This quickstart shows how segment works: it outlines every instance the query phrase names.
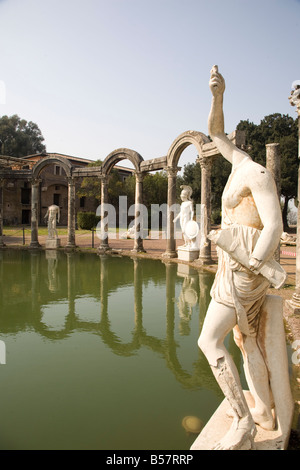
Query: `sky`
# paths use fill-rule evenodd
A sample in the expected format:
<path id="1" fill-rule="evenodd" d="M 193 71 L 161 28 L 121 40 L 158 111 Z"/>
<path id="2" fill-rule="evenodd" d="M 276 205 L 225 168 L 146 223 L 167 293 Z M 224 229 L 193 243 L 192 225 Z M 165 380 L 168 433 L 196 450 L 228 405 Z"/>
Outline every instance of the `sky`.
<path id="1" fill-rule="evenodd" d="M 211 101 L 211 94 L 208 85 L 211 67 L 216 63 L 226 82 L 224 105 L 225 131 L 231 133 L 240 121 L 246 119 L 257 124 L 266 116 L 273 113 L 287 114 L 296 119 L 296 112 L 288 100 L 294 80 L 300 80 L 299 42 L 300 30 L 300 0 L 66 0 L 0 0 L 0 116 L 18 114 L 21 118 L 37 123 L 44 137 L 47 151 L 96 160 L 103 159 L 116 148 L 127 148 L 137 151 L 145 160 L 166 155 L 172 143 L 183 131 L 194 130 L 208 134 L 207 122 Z M 196 149 L 190 145 L 179 161 L 180 166 L 194 162 L 197 156 Z"/>

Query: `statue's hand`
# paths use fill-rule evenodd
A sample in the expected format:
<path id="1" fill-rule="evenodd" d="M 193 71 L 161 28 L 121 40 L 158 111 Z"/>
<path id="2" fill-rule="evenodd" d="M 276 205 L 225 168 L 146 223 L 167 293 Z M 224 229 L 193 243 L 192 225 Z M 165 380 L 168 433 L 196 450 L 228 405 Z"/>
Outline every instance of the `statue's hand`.
<path id="1" fill-rule="evenodd" d="M 262 264 L 263 263 L 255 258 L 251 257 L 249 261 L 250 270 L 253 271 L 258 270 Z"/>
<path id="2" fill-rule="evenodd" d="M 213 96 L 222 96 L 225 90 L 225 81 L 223 77 L 218 71 L 218 66 L 214 65 L 211 70 L 211 74 L 209 84 Z"/>

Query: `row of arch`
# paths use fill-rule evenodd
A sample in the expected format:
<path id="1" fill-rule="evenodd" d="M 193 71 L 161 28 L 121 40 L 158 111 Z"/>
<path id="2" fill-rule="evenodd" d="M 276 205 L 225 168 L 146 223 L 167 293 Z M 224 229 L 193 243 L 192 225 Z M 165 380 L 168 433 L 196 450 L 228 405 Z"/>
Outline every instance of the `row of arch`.
<path id="1" fill-rule="evenodd" d="M 102 209 L 108 201 L 108 177 L 113 167 L 122 160 L 129 160 L 133 165 L 136 178 L 136 196 L 135 205 L 138 212 L 138 207 L 143 201 L 143 178 L 149 171 L 166 170 L 168 177 L 168 217 L 168 233 L 165 257 L 176 257 L 173 220 L 175 215 L 171 209 L 176 204 L 176 176 L 179 169 L 178 164 L 181 155 L 188 146 L 192 145 L 196 148 L 201 169 L 202 188 L 201 203 L 205 210 L 205 229 L 208 233 L 210 226 L 210 200 L 211 196 L 210 179 L 210 174 L 212 159 L 212 154 L 205 155 L 204 147 L 211 146 L 209 138 L 203 133 L 196 131 L 186 131 L 178 136 L 173 142 L 166 156 L 145 161 L 138 152 L 125 148 L 119 148 L 110 153 L 99 167 L 77 167 L 64 157 L 57 155 L 44 158 L 35 164 L 31 170 L 27 170 L 30 174 L 30 178 L 32 186 L 31 211 L 31 247 L 38 247 L 38 192 L 41 172 L 47 165 L 58 164 L 64 169 L 68 182 L 68 240 L 67 247 L 75 247 L 75 178 L 86 176 L 98 176 L 101 182 L 101 205 Z M 199 259 L 204 263 L 211 262 L 210 246 L 209 241 L 200 251 Z M 144 251 L 142 238 L 138 235 L 134 241 L 134 252 Z M 99 251 L 105 251 L 109 250 L 107 233 L 101 241 Z M 103 208 L 101 216 L 103 221 L 106 215 Z M 10 177 L 16 176 L 16 169 Z M 214 154 L 219 154 L 215 149 Z M 2 178 L 7 177 L 2 173 Z M 108 230 L 107 225 L 104 231 Z M 138 215 L 136 212 L 136 221 Z"/>
<path id="2" fill-rule="evenodd" d="M 133 150 L 126 148 L 120 148 L 113 151 L 106 157 L 101 167 L 95 167 L 91 168 L 93 174 L 101 172 L 101 175 L 105 176 L 109 174 L 113 167 L 122 160 L 128 159 L 133 165 L 136 172 L 145 172 L 155 170 L 165 169 L 165 167 L 176 169 L 182 152 L 190 145 L 194 145 L 199 155 L 202 153 L 202 145 L 210 142 L 209 138 L 203 133 L 196 131 L 186 131 L 177 137 L 172 144 L 166 156 L 167 157 L 157 158 L 145 161 L 139 153 Z M 72 177 L 75 167 L 65 158 L 58 155 L 54 157 L 49 157 L 39 161 L 34 166 L 32 170 L 32 178 L 38 178 L 42 170 L 48 165 L 53 163 L 57 163 L 61 165 L 65 171 L 67 177 Z"/>

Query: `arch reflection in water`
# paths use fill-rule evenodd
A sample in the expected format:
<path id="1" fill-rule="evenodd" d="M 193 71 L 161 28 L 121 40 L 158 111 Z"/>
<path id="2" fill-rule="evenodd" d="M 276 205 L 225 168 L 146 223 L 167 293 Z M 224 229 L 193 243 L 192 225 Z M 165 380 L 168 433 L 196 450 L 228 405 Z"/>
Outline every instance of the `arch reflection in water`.
<path id="1" fill-rule="evenodd" d="M 209 300 L 209 292 L 213 278 L 209 273 L 183 272 L 178 264 L 130 258 L 116 258 L 79 253 L 12 252 L 8 250 L 1 253 L 0 266 L 1 289 L 0 308 L 0 339 L 6 342 L 7 364 L 0 369 L 1 392 L 0 409 L 2 424 L 0 432 L 0 448 L 17 448 L 165 449 L 189 449 L 194 437 L 187 436 L 182 426 L 182 420 L 187 416 L 196 416 L 205 423 L 222 398 L 205 359 L 196 344 Z M 27 423 L 35 423 L 29 434 Z"/>

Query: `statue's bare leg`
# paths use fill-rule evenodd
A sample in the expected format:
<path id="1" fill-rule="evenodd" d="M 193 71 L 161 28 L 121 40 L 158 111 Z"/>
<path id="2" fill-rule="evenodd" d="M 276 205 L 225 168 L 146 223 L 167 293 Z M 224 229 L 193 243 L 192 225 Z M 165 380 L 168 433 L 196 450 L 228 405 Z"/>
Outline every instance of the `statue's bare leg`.
<path id="1" fill-rule="evenodd" d="M 234 339 L 236 343 L 241 350 L 244 362 L 244 367 L 246 379 L 251 393 L 255 403 L 255 407 L 250 409 L 254 421 L 266 430 L 270 430 L 274 429 L 275 423 L 272 411 L 272 407 L 271 392 L 269 384 L 269 376 L 265 361 L 259 348 L 256 337 L 246 337 L 242 335 L 238 327 L 234 327 Z"/>
<path id="2" fill-rule="evenodd" d="M 243 446 L 249 448 L 253 448 L 256 431 L 256 427 L 245 399 L 236 367 L 230 355 L 224 345 L 224 340 L 227 335 L 236 325 L 236 314 L 234 308 L 229 307 L 218 303 L 212 300 L 208 309 L 198 344 L 205 355 L 211 367 L 213 373 L 220 387 L 231 406 L 234 418 L 231 428 L 214 448 L 228 450 L 239 449 Z"/>

